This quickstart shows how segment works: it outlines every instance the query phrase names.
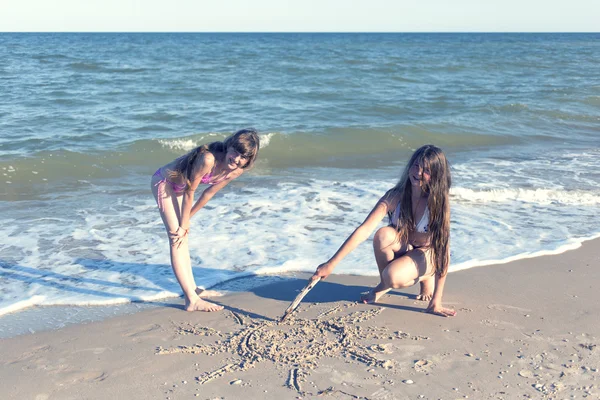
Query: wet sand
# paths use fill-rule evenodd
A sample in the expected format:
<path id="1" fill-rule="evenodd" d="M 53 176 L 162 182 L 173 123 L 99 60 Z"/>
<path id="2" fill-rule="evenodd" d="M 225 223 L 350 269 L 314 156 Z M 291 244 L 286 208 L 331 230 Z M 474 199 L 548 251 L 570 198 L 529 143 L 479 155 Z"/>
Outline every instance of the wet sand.
<path id="1" fill-rule="evenodd" d="M 372 278 L 336 274 L 316 286 L 306 297 L 296 312 L 282 323 L 278 320 L 310 275 L 302 273 L 243 292 L 231 293 L 214 299 L 227 308 L 221 313 L 187 313 L 181 310 L 183 301 L 177 298 L 165 306 L 101 321 L 0 340 L 0 376 L 2 398 L 55 399 L 182 399 L 186 398 L 219 399 L 259 398 L 274 399 L 319 398 L 332 399 L 448 399 L 599 398 L 600 364 L 600 292 L 595 288 L 600 279 L 600 240 L 593 240 L 578 249 L 560 255 L 535 258 L 451 273 L 447 281 L 444 305 L 459 311 L 455 318 L 445 318 L 423 313 L 426 304 L 415 299 L 418 287 L 393 291 L 376 305 L 357 304 L 355 300 L 377 282 Z"/>

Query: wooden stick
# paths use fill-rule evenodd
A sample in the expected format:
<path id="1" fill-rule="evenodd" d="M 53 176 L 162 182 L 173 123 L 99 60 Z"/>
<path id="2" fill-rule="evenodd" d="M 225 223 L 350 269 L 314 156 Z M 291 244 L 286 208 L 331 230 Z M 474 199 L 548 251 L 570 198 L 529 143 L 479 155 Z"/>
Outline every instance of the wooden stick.
<path id="1" fill-rule="evenodd" d="M 318 277 L 312 281 L 312 277 L 304 288 L 297 296 L 291 304 L 286 310 L 284 314 L 280 320 L 280 322 L 284 321 L 298 306 L 302 300 L 308 293 L 322 278 Z"/>

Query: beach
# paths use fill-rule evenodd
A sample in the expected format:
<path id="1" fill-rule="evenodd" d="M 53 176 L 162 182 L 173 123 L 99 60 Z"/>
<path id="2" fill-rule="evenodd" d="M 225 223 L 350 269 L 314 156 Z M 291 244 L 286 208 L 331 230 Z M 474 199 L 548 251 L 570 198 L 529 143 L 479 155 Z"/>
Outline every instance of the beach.
<path id="1" fill-rule="evenodd" d="M 299 273 L 246 292 L 234 292 L 212 299 L 226 307 L 218 313 L 187 313 L 182 310 L 182 298 L 160 307 L 111 319 L 14 337 L 0 341 L 0 376 L 3 398 L 58 399 L 182 399 L 187 398 L 216 399 L 260 398 L 273 399 L 323 398 L 340 399 L 437 399 L 598 398 L 600 374 L 599 330 L 600 300 L 595 284 L 600 278 L 598 240 L 585 242 L 580 248 L 559 255 L 530 258 L 499 265 L 478 267 L 449 274 L 443 304 L 458 311 L 457 317 L 445 318 L 423 313 L 426 304 L 415 299 L 418 287 L 392 291 L 376 305 L 357 304 L 354 300 L 376 282 L 376 278 L 334 274 L 311 290 L 295 313 L 282 324 L 277 321 L 310 275 Z"/>

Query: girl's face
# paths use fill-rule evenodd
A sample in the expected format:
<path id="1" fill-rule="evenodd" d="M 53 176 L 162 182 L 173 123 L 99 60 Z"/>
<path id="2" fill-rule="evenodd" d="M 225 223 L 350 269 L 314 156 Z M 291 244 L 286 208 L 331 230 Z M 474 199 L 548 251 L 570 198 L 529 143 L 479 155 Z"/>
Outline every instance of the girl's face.
<path id="1" fill-rule="evenodd" d="M 409 178 L 413 186 L 418 186 L 421 188 L 428 184 L 431 178 L 431 172 L 428 166 L 422 165 L 417 162 L 415 162 L 411 167 L 409 171 Z"/>
<path id="2" fill-rule="evenodd" d="M 235 170 L 239 168 L 243 168 L 248 162 L 248 158 L 235 150 L 233 146 L 230 146 L 227 150 L 225 157 L 225 161 L 227 168 L 231 171 Z"/>

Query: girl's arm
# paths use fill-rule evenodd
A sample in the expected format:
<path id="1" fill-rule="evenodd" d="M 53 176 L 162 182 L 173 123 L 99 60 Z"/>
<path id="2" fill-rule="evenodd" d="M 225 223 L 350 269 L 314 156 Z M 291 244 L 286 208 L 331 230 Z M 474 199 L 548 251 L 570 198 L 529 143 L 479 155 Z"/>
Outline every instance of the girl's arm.
<path id="1" fill-rule="evenodd" d="M 361 243 L 365 241 L 375 229 L 383 218 L 385 217 L 389 209 L 388 195 L 386 193 L 378 202 L 361 225 L 347 238 L 331 259 L 320 265 L 318 267 L 312 278 L 313 279 L 320 278 L 325 279 L 333 270 L 338 263 Z"/>
<path id="2" fill-rule="evenodd" d="M 199 161 L 200 165 L 196 167 L 190 180 L 191 184 L 189 188 L 187 188 L 183 195 L 180 225 L 181 228 L 188 230 L 190 225 L 191 211 L 194 200 L 194 194 L 203 176 L 210 172 L 214 168 L 215 160 L 213 153 L 204 153 Z"/>
<path id="3" fill-rule="evenodd" d="M 452 316 L 456 316 L 456 311 L 452 309 L 444 308 L 442 305 L 442 297 L 445 283 L 447 275 L 447 271 L 444 276 L 440 276 L 436 271 L 435 276 L 435 287 L 433 295 L 431 300 L 426 311 L 433 314 L 440 315 L 445 317 Z"/>
<path id="4" fill-rule="evenodd" d="M 182 204 L 182 215 L 181 224 L 174 236 L 176 236 L 174 244 L 180 245 L 183 238 L 189 231 L 189 221 L 193 215 L 201 209 L 217 192 L 223 188 L 234 179 L 240 176 L 244 172 L 242 170 L 233 172 L 230 177 L 217 184 L 209 186 L 208 188 L 204 190 L 200 197 L 192 207 L 188 206 L 193 203 L 193 197 L 194 191 L 184 193 L 184 196 Z M 196 184 L 191 187 L 195 190 L 204 174 L 202 174 Z M 184 220 L 183 216 L 187 215 L 187 219 Z M 187 221 L 186 225 L 183 225 L 184 221 Z"/>
<path id="5" fill-rule="evenodd" d="M 228 183 L 240 176 L 243 172 L 243 170 L 239 170 L 239 174 L 237 169 L 236 171 L 232 172 L 230 177 L 217 184 L 209 186 L 208 188 L 204 190 L 199 198 L 196 202 L 191 209 L 190 214 L 190 218 L 207 204 L 210 199 L 219 191 L 225 187 Z"/>
<path id="6" fill-rule="evenodd" d="M 194 166 L 193 174 L 190 180 L 190 187 L 186 188 L 183 195 L 181 215 L 179 226 L 176 231 L 170 233 L 171 239 L 171 245 L 179 247 L 183 241 L 189 230 L 192 205 L 194 201 L 194 193 L 201 181 L 202 177 L 214 168 L 215 159 L 212 153 L 204 153 L 198 162 L 200 166 L 196 167 Z"/>

